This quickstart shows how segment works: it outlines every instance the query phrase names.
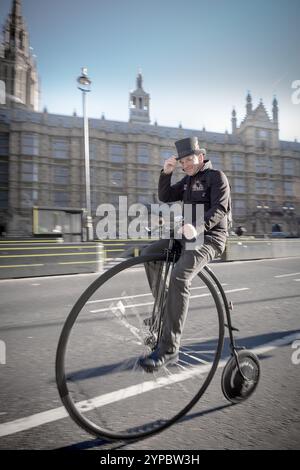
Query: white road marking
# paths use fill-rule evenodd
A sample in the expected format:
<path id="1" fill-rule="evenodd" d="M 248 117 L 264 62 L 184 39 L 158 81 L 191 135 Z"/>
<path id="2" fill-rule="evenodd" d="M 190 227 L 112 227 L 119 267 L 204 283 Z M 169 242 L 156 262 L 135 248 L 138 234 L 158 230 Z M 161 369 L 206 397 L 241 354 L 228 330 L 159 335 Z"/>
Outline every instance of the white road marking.
<path id="1" fill-rule="evenodd" d="M 156 380 L 150 380 L 138 385 L 135 385 L 96 397 L 87 401 L 87 400 L 77 403 L 81 410 L 87 411 L 96 407 L 98 408 L 121 400 L 127 398 L 174 383 L 183 381 L 197 374 L 203 373 L 209 369 L 211 365 L 196 365 L 194 368 Z M 0 424 L 0 437 L 10 435 L 36 427 L 68 417 L 68 414 L 63 406 L 58 408 L 39 413 L 12 421 Z M 290 344 L 295 340 L 300 338 L 300 332 L 291 334 L 257 347 L 250 351 L 258 355 L 267 353 L 279 347 Z M 228 357 L 218 363 L 218 368 L 223 367 L 227 363 Z"/>
<path id="2" fill-rule="evenodd" d="M 123 305 L 122 308 L 126 309 L 131 308 L 135 308 L 153 305 L 154 301 L 149 302 L 139 303 L 135 304 Z M 99 313 L 109 311 L 118 308 L 118 307 L 117 303 L 116 305 L 112 305 L 104 308 L 94 310 L 90 310 L 90 313 Z M 210 291 L 209 293 L 199 294 L 190 296 L 190 299 L 193 299 L 203 297 L 211 296 L 211 295 Z M 225 293 L 230 293 L 248 290 L 250 289 L 246 287 L 244 288 L 234 289 L 225 291 Z M 136 297 L 144 295 L 149 295 L 147 294 L 139 294 L 141 295 L 122 297 L 118 297 L 114 299 L 120 299 Z M 113 299 L 104 299 L 108 301 Z"/>
<path id="3" fill-rule="evenodd" d="M 129 299 L 147 296 L 152 296 L 152 294 L 150 291 L 149 293 L 141 294 L 136 294 L 132 295 L 115 297 L 111 298 L 107 298 L 96 300 L 94 300 L 86 302 L 86 304 L 90 304 L 104 302 L 112 301 L 117 300 Z M 191 290 L 202 289 L 208 288 L 205 286 L 198 286 L 196 287 L 191 287 Z M 228 284 L 223 283 L 222 286 L 226 286 Z"/>
<path id="4" fill-rule="evenodd" d="M 273 276 L 276 278 L 282 278 L 291 276 L 295 276 L 300 275 L 300 272 L 296 272 L 298 273 L 292 273 L 279 275 Z"/>
<path id="5" fill-rule="evenodd" d="M 300 279 L 293 279 L 293 281 L 300 281 Z"/>

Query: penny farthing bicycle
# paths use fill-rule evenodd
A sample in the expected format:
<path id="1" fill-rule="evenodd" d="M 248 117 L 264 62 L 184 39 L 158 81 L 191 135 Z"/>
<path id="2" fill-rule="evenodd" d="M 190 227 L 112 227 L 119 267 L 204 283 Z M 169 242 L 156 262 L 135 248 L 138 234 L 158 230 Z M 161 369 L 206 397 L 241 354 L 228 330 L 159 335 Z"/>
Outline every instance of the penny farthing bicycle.
<path id="1" fill-rule="evenodd" d="M 226 398 L 235 404 L 245 400 L 255 391 L 260 375 L 259 361 L 253 353 L 235 345 L 230 314 L 231 305 L 228 301 L 222 286 L 208 265 L 192 281 L 189 308 L 182 338 L 178 362 L 150 374 L 144 371 L 139 364 L 139 357 L 150 353 L 158 341 L 162 326 L 168 279 L 179 255 L 177 241 L 171 237 L 167 251 L 159 256 L 144 256 L 128 259 L 100 275 L 85 291 L 76 302 L 64 324 L 58 344 L 56 359 L 56 379 L 60 397 L 71 418 L 85 430 L 95 436 L 112 440 L 132 440 L 152 435 L 169 427 L 186 414 L 198 401 L 209 385 L 217 369 L 222 351 L 224 336 L 224 327 L 228 326 L 231 356 L 223 370 L 222 379 L 222 389 Z M 149 287 L 144 267 L 145 262 L 154 262 L 159 264 L 156 299 Z M 224 325 L 224 311 L 227 321 Z"/>

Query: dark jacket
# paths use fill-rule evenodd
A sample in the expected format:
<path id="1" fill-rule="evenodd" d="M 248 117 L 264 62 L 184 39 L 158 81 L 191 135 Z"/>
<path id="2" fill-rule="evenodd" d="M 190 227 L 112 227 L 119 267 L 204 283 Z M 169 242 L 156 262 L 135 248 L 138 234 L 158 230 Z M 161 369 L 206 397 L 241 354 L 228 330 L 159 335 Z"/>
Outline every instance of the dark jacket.
<path id="1" fill-rule="evenodd" d="M 184 204 L 191 204 L 194 206 L 197 204 L 204 204 L 204 238 L 206 242 L 212 242 L 220 251 L 224 251 L 227 234 L 227 213 L 229 209 L 230 187 L 227 178 L 223 172 L 218 170 L 214 170 L 210 161 L 205 159 L 204 167 L 193 176 L 185 176 L 182 180 L 171 186 L 171 180 L 172 174 L 165 174 L 161 172 L 158 189 L 159 199 L 165 203 L 170 202 L 183 201 Z M 193 222 L 193 225 L 198 228 Z"/>

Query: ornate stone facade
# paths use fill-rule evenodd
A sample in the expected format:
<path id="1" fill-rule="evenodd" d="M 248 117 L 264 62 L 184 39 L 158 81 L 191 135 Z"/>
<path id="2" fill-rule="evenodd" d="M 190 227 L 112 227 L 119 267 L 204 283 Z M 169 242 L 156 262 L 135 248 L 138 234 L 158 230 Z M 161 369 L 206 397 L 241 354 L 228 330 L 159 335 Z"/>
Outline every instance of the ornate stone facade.
<path id="1" fill-rule="evenodd" d="M 198 136 L 202 147 L 206 148 L 215 168 L 222 169 L 228 177 L 232 188 L 234 226 L 244 225 L 248 232 L 260 235 L 280 231 L 299 236 L 300 180 L 300 143 L 279 140 L 278 103 L 274 97 L 271 118 L 262 102 L 253 107 L 251 94 L 246 95 L 246 116 L 239 126 L 235 109 L 232 113 L 232 132 L 221 133 L 170 127 L 150 123 L 150 95 L 143 90 L 141 73 L 138 73 L 136 91 L 130 93 L 129 122 L 111 121 L 104 119 L 89 119 L 92 211 L 94 218 L 98 204 L 109 202 L 117 205 L 119 195 L 128 195 L 130 204 L 137 202 L 150 203 L 156 201 L 158 176 L 164 160 L 175 152 L 174 142 L 178 139 L 194 135 Z M 22 73 L 14 80 L 6 81 L 9 94 L 18 98 L 13 103 L 9 100 L 0 109 L 0 230 L 10 235 L 32 235 L 32 205 L 40 206 L 78 208 L 85 207 L 83 125 L 82 118 L 75 116 L 62 116 L 35 111 L 35 98 L 37 91 L 36 70 L 29 53 L 28 37 L 20 12 L 20 1 L 15 1 L 5 29 L 4 57 L 0 60 L 1 77 L 12 77 L 11 67 L 15 64 L 21 64 Z M 178 172 L 174 177 L 178 178 L 183 175 Z"/>

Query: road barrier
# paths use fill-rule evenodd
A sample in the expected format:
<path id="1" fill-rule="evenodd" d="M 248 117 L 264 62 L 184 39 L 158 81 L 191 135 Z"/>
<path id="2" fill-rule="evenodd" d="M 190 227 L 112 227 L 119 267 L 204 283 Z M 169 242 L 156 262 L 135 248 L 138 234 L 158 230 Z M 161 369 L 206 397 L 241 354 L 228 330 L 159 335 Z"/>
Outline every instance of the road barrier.
<path id="1" fill-rule="evenodd" d="M 103 268 L 104 257 L 103 244 L 95 242 L 75 243 L 47 243 L 39 241 L 19 240 L 19 242 L 8 240 L 0 242 L 0 279 L 41 276 L 50 275 L 96 272 L 102 272 Z"/>
<path id="2" fill-rule="evenodd" d="M 87 273 L 101 273 L 105 265 L 105 261 L 114 258 L 125 258 L 139 255 L 142 247 L 154 241 L 146 239 L 113 240 L 73 243 L 49 240 L 33 240 L 0 240 L 0 279 L 66 274 Z M 300 239 L 291 239 L 279 240 L 242 238 L 228 239 L 225 251 L 222 256 L 222 261 L 229 261 L 300 256 Z"/>
<path id="3" fill-rule="evenodd" d="M 248 239 L 239 238 L 235 239 L 228 239 L 225 250 L 222 256 L 223 261 L 247 260 L 271 258 L 294 257 L 300 256 L 300 239 L 282 239 L 278 240 L 264 239 Z"/>

